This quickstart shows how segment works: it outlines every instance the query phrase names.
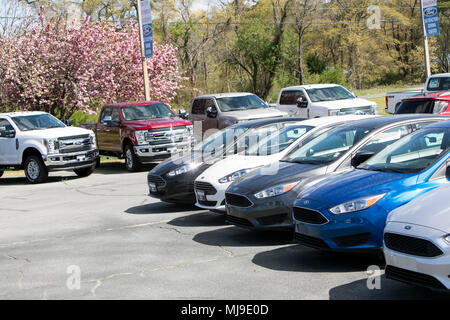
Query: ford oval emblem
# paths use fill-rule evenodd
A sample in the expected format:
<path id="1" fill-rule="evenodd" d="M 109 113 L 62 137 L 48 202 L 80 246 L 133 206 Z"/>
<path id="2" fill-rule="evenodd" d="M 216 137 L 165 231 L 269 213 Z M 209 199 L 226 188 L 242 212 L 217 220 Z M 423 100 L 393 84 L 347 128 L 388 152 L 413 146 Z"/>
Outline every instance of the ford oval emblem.
<path id="1" fill-rule="evenodd" d="M 404 227 L 406 230 L 411 230 L 412 227 L 409 225 L 408 225 Z"/>
<path id="2" fill-rule="evenodd" d="M 433 7 L 432 8 L 428 8 L 424 10 L 424 15 L 428 17 L 433 16 L 437 14 L 437 9 Z"/>

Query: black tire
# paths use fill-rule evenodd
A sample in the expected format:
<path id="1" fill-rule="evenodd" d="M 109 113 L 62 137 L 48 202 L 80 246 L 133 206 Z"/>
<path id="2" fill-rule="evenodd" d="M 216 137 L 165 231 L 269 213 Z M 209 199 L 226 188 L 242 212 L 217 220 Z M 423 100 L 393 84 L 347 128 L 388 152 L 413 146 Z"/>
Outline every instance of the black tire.
<path id="1" fill-rule="evenodd" d="M 101 164 L 101 161 L 99 156 L 96 161 L 96 163 L 95 168 L 99 168 Z"/>
<path id="2" fill-rule="evenodd" d="M 24 171 L 27 179 L 29 183 L 35 184 L 44 182 L 48 177 L 48 170 L 47 168 L 40 157 L 34 155 L 30 155 L 32 156 L 27 157 L 24 163 Z"/>
<path id="3" fill-rule="evenodd" d="M 4 173 L 4 171 L 0 171 L 0 177 L 2 177 Z"/>
<path id="4" fill-rule="evenodd" d="M 92 174 L 94 170 L 94 166 L 91 166 L 89 167 L 77 169 L 72 170 L 78 175 L 76 176 L 82 177 L 86 177 Z"/>
<path id="5" fill-rule="evenodd" d="M 134 150 L 133 146 L 129 144 L 127 144 L 124 149 L 125 165 L 126 167 L 129 172 L 135 172 L 139 170 L 141 166 L 140 160 L 139 159 L 135 153 Z"/>

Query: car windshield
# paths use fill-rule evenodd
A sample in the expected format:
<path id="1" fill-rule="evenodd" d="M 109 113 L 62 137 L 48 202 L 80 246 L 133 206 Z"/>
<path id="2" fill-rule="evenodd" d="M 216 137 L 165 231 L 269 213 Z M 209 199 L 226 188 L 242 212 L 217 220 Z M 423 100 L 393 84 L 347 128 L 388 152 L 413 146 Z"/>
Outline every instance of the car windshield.
<path id="1" fill-rule="evenodd" d="M 19 116 L 13 116 L 12 119 L 21 131 L 25 131 L 38 130 L 53 128 L 65 127 L 65 124 L 53 116 L 49 114 L 42 114 L 29 115 Z"/>
<path id="2" fill-rule="evenodd" d="M 259 141 L 260 142 L 254 141 L 257 143 L 251 143 L 248 150 L 246 154 L 254 156 L 262 156 L 276 154 L 284 150 L 293 143 L 313 128 L 312 126 L 298 125 L 289 125 L 279 132 L 279 134 L 274 135 L 270 135 L 266 138 Z M 256 138 L 260 138 L 257 135 Z"/>
<path id="3" fill-rule="evenodd" d="M 193 149 L 194 152 L 203 152 L 208 150 L 210 151 L 217 150 L 221 150 L 225 151 L 229 146 L 234 144 L 240 136 L 249 130 L 249 127 L 237 125 L 236 126 L 232 126 L 225 129 L 217 132 L 211 135 L 204 140 L 200 143 L 196 145 Z"/>
<path id="4" fill-rule="evenodd" d="M 444 128 L 425 128 L 421 130 L 404 137 L 383 150 L 358 167 L 359 169 L 363 169 L 377 171 L 411 173 L 417 173 L 427 168 L 439 158 L 450 146 L 450 129 Z"/>
<path id="5" fill-rule="evenodd" d="M 342 86 L 333 86 L 331 87 L 319 88 L 307 89 L 306 91 L 309 97 L 312 102 L 329 101 L 337 100 L 350 99 L 354 99 L 355 97 L 354 95 Z"/>
<path id="6" fill-rule="evenodd" d="M 133 106 L 129 106 L 121 108 L 122 115 L 125 121 L 148 120 L 159 118 L 170 118 L 175 117 L 174 113 L 164 104 L 160 103 L 156 104 Z"/>
<path id="7" fill-rule="evenodd" d="M 222 97 L 216 98 L 219 107 L 222 112 L 237 111 L 241 110 L 258 109 L 265 108 L 267 107 L 266 103 L 257 96 L 252 94 L 248 95 L 229 97 Z"/>
<path id="8" fill-rule="evenodd" d="M 301 146 L 296 147 L 287 155 L 281 160 L 287 162 L 309 164 L 325 164 L 330 163 L 338 159 L 358 142 L 370 133 L 371 130 L 367 128 L 345 126 L 335 128 L 320 135 L 316 138 Z"/>
<path id="9" fill-rule="evenodd" d="M 427 90 L 430 91 L 443 91 L 450 90 L 450 77 L 434 77 L 436 78 L 431 78 L 428 83 Z"/>

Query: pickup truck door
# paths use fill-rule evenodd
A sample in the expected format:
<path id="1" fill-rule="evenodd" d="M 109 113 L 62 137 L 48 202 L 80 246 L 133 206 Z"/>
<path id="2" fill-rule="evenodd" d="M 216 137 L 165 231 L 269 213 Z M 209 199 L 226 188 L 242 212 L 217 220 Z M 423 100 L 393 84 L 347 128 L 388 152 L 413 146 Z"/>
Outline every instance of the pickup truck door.
<path id="1" fill-rule="evenodd" d="M 101 113 L 97 125 L 97 140 L 98 148 L 101 150 L 105 150 L 110 151 L 110 144 L 109 139 L 110 139 L 109 135 L 110 129 L 107 125 L 107 122 L 105 122 L 105 118 L 107 117 L 111 117 L 112 109 L 111 107 L 105 107 Z"/>
<path id="2" fill-rule="evenodd" d="M 204 121 L 206 118 L 206 99 L 201 98 L 197 98 L 193 100 L 190 113 L 188 119 L 193 123 L 194 127 L 194 129 L 195 139 L 199 142 L 203 140 L 203 133 L 205 130 L 204 125 Z M 200 133 L 198 127 L 201 123 L 202 129 L 201 136 L 199 136 Z"/>
<path id="3" fill-rule="evenodd" d="M 6 119 L 0 117 L 0 164 L 4 165 L 8 165 L 19 164 L 18 150 L 16 148 L 16 132 L 14 128 L 10 122 Z M 14 137 L 10 136 L 6 136 L 7 133 L 11 133 L 14 132 Z"/>
<path id="4" fill-rule="evenodd" d="M 218 130 L 219 125 L 218 120 L 219 113 L 217 112 L 216 111 L 217 116 L 214 118 L 206 116 L 204 121 L 203 122 L 203 132 L 207 131 L 208 130 L 214 129 Z M 219 109 L 216 105 L 213 99 L 206 99 L 205 106 L 205 110 L 207 110 L 209 106 L 210 107 L 214 110 L 218 111 Z"/>

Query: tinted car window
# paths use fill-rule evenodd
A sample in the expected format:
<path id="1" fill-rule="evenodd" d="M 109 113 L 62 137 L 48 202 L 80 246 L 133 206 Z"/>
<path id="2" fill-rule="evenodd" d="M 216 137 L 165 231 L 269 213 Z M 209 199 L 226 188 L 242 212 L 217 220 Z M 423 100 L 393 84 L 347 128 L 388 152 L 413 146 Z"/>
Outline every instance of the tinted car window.
<path id="1" fill-rule="evenodd" d="M 362 148 L 360 148 L 359 152 L 372 152 L 377 153 L 382 150 L 389 145 L 398 140 L 409 133 L 409 129 L 407 125 L 406 126 L 402 126 L 390 129 L 385 131 L 378 134 L 373 138 L 368 141 Z"/>
<path id="2" fill-rule="evenodd" d="M 216 98 L 219 107 L 222 112 L 234 111 L 245 110 L 265 108 L 267 107 L 266 103 L 255 95 L 251 94 L 249 95 L 238 96 L 230 97 L 224 97 Z"/>
<path id="3" fill-rule="evenodd" d="M 429 82 L 427 88 L 428 91 L 441 91 L 450 90 L 450 77 L 437 77 L 429 80 Z"/>
<path id="4" fill-rule="evenodd" d="M 285 90 L 281 93 L 279 105 L 296 105 L 297 103 L 297 99 L 301 96 L 305 97 L 304 96 L 303 92 L 300 90 Z"/>
<path id="5" fill-rule="evenodd" d="M 433 100 L 423 100 L 419 101 L 408 101 L 402 102 L 396 111 L 396 114 L 402 114 L 423 113 L 432 113 L 433 111 Z"/>
<path id="6" fill-rule="evenodd" d="M 206 111 L 205 104 L 206 100 L 204 99 L 196 99 L 193 101 L 192 110 L 192 114 L 197 114 L 201 115 L 205 114 L 205 109 Z"/>
<path id="7" fill-rule="evenodd" d="M 312 102 L 327 101 L 339 100 L 348 99 L 354 99 L 355 97 L 354 95 L 344 88 L 340 86 L 334 86 L 332 87 L 319 88 L 309 89 L 305 90 L 309 96 L 309 97 Z"/>
<path id="8" fill-rule="evenodd" d="M 131 121 L 146 120 L 160 118 L 170 118 L 175 116 L 171 110 L 164 104 L 153 104 L 149 105 L 145 105 L 133 106 L 122 107 L 121 109 L 123 117 L 125 121 Z"/>

